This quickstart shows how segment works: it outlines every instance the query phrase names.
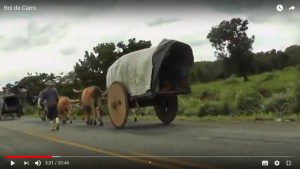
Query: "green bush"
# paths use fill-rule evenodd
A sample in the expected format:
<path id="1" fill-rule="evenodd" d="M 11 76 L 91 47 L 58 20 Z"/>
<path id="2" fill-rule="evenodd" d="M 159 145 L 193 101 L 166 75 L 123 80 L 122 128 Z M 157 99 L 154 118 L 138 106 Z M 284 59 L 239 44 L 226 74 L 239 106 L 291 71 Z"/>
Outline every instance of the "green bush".
<path id="1" fill-rule="evenodd" d="M 285 94 L 275 94 L 274 96 L 265 100 L 264 105 L 264 112 L 275 112 L 283 114 L 292 113 L 296 107 L 296 98 L 293 96 Z"/>
<path id="2" fill-rule="evenodd" d="M 73 113 L 76 115 L 81 116 L 85 114 L 83 113 L 85 113 L 83 108 L 81 107 L 76 106 L 76 108 L 74 105 Z M 102 112 L 102 115 L 108 115 L 109 113 L 108 109 L 106 104 L 102 104 L 101 108 Z"/>
<path id="3" fill-rule="evenodd" d="M 74 107 L 73 112 L 73 114 L 80 116 L 84 114 L 84 109 L 79 107 Z"/>
<path id="4" fill-rule="evenodd" d="M 224 84 L 230 85 L 234 85 L 238 84 L 238 80 L 237 82 L 236 78 L 231 78 L 231 77 L 227 79 L 224 81 Z"/>
<path id="5" fill-rule="evenodd" d="M 187 99 L 181 98 L 183 97 L 178 96 L 178 113 L 179 115 L 184 114 L 184 112 L 189 108 L 188 105 L 187 101 L 188 103 Z"/>
<path id="6" fill-rule="evenodd" d="M 224 104 L 220 102 L 207 102 L 200 106 L 197 116 L 200 117 L 202 117 L 210 115 L 210 116 L 225 115 L 233 115 L 237 113 L 237 111 L 235 107 L 229 104 Z"/>
<path id="7" fill-rule="evenodd" d="M 225 90 L 219 93 L 218 101 L 221 101 L 223 103 L 229 103 L 235 100 L 235 98 L 237 91 L 235 90 Z"/>
<path id="8" fill-rule="evenodd" d="M 146 113 L 143 115 L 155 115 L 155 111 L 153 106 L 149 107 L 145 107 L 144 113 Z"/>
<path id="9" fill-rule="evenodd" d="M 188 108 L 184 113 L 185 116 L 197 116 L 198 114 L 199 108 L 195 107 L 191 108 Z"/>
<path id="10" fill-rule="evenodd" d="M 220 91 L 216 90 L 209 90 L 207 89 L 202 92 L 201 93 L 199 97 L 200 100 L 203 101 L 209 100 L 212 101 L 218 100 L 219 98 Z"/>
<path id="11" fill-rule="evenodd" d="M 274 88 L 273 93 L 286 93 L 287 91 L 287 87 L 280 87 L 275 89 Z"/>
<path id="12" fill-rule="evenodd" d="M 109 115 L 109 111 L 107 105 L 108 104 L 102 104 L 101 108 L 102 112 L 102 115 Z"/>
<path id="13" fill-rule="evenodd" d="M 32 115 L 38 112 L 38 108 L 33 106 L 31 106 L 27 104 L 25 104 L 23 108 L 24 114 L 27 115 Z"/>
<path id="14" fill-rule="evenodd" d="M 273 96 L 273 93 L 270 89 L 258 86 L 253 88 L 255 89 L 254 90 L 260 94 L 265 98 L 269 98 Z"/>
<path id="15" fill-rule="evenodd" d="M 266 77 L 262 80 L 267 81 L 272 80 L 279 77 L 276 73 L 268 73 L 264 76 Z"/>
<path id="16" fill-rule="evenodd" d="M 190 98 L 186 100 L 186 104 L 187 108 L 193 108 L 197 107 L 201 104 L 201 100 L 200 100 L 196 98 L 190 97 L 192 98 Z"/>
<path id="17" fill-rule="evenodd" d="M 239 113 L 237 108 L 234 106 L 230 104 L 227 103 L 223 105 L 223 113 L 222 111 L 221 115 L 228 115 L 233 116 Z"/>
<path id="18" fill-rule="evenodd" d="M 256 112 L 261 112 L 263 108 L 263 96 L 257 92 L 253 91 L 246 93 L 240 93 L 238 97 L 237 98 L 236 102 L 236 106 L 239 111 L 247 114 L 250 115 Z"/>
<path id="19" fill-rule="evenodd" d="M 206 103 L 205 103 L 201 106 L 197 115 L 198 117 L 202 117 L 210 115 L 214 116 L 218 115 L 222 112 L 223 108 L 223 105 L 219 102 L 208 102 Z"/>
<path id="20" fill-rule="evenodd" d="M 296 71 L 297 70 L 296 67 L 286 67 L 282 70 L 285 72 L 290 71 Z"/>

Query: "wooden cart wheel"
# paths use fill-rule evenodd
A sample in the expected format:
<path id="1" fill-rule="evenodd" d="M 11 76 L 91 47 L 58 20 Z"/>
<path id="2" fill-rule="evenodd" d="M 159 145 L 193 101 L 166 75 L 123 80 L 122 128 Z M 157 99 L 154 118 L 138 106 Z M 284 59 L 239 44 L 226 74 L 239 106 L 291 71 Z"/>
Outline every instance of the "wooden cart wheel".
<path id="1" fill-rule="evenodd" d="M 169 96 L 164 96 L 158 100 L 157 99 L 157 103 L 154 105 L 154 109 L 159 120 L 166 124 L 168 124 L 172 122 L 175 118 L 177 114 L 178 108 L 178 100 L 177 95 L 173 95 Z"/>
<path id="2" fill-rule="evenodd" d="M 127 94 L 124 86 L 123 83 L 119 82 L 113 82 L 110 87 L 109 86 L 108 93 L 107 102 L 111 121 L 115 127 L 115 128 L 120 129 L 122 129 L 125 125 L 127 121 L 128 113 L 129 112 L 128 105 Z"/>

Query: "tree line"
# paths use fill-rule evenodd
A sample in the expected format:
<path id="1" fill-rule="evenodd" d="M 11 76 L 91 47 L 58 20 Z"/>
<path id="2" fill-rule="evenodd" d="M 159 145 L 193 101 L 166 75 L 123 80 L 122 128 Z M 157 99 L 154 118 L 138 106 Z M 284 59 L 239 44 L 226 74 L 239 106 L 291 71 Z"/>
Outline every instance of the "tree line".
<path id="1" fill-rule="evenodd" d="M 243 77 L 245 82 L 251 80 L 247 76 L 275 70 L 280 70 L 288 66 L 296 66 L 300 60 L 300 45 L 292 45 L 283 51 L 273 49 L 269 51 L 254 53 L 252 47 L 255 40 L 255 35 L 249 36 L 247 34 L 249 21 L 238 18 L 234 18 L 228 21 L 226 19 L 216 26 L 212 27 L 207 36 L 208 41 L 210 42 L 215 50 L 216 61 L 205 61 L 195 62 L 193 68 L 191 68 L 189 78 L 192 83 L 196 83 L 200 82 L 205 83 L 221 79 L 225 79 L 234 74 L 237 76 Z M 68 74 L 61 73 L 57 74 L 51 73 L 42 73 L 38 72 L 32 73 L 27 73 L 27 76 L 13 83 L 9 83 L 5 86 L 8 91 L 16 94 L 20 93 L 20 88 L 27 88 L 29 95 L 36 95 L 45 88 L 44 82 L 48 80 L 54 81 L 58 90 L 61 95 L 73 98 L 77 97 L 73 92 L 73 88 L 82 88 L 94 85 L 99 86 L 102 90 L 106 90 L 106 74 L 109 67 L 119 58 L 126 54 L 146 48 L 150 48 L 152 44 L 150 40 L 138 40 L 135 38 L 131 38 L 126 45 L 123 41 L 116 43 L 101 43 L 93 47 L 93 52 L 85 51 L 83 59 L 79 59 L 75 64 L 72 70 Z"/>

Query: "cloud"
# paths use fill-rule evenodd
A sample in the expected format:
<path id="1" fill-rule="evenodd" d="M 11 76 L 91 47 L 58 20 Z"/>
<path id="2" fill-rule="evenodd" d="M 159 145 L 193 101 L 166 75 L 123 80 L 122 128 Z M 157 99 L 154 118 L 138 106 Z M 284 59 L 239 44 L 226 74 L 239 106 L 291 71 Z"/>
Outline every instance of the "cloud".
<path id="1" fill-rule="evenodd" d="M 66 34 L 68 30 L 68 26 L 70 26 L 66 23 L 62 23 L 52 22 L 44 24 L 40 24 L 39 22 L 35 21 L 29 21 L 25 30 L 21 28 L 20 31 L 14 31 L 15 33 L 16 34 L 9 37 L 5 37 L 3 34 L 2 37 L 3 41 L 1 43 L 0 50 L 10 52 L 20 50 L 27 50 L 33 47 L 43 46 L 52 43 L 54 43 L 62 39 Z M 17 28 L 18 24 L 16 24 Z"/>
<path id="2" fill-rule="evenodd" d="M 209 44 L 206 39 L 204 40 L 190 40 L 186 42 L 191 46 L 196 46 L 194 47 L 199 46 L 200 46 L 204 45 Z"/>
<path id="3" fill-rule="evenodd" d="M 175 22 L 180 21 L 180 19 L 176 18 L 161 18 L 151 21 L 147 22 L 147 26 L 151 27 L 156 26 L 160 26 L 166 24 L 174 23 Z"/>
<path id="4" fill-rule="evenodd" d="M 133 1 L 124 1 L 120 2 L 112 1 L 100 4 L 80 5 L 76 1 L 67 8 L 65 3 L 61 6 L 47 5 L 40 3 L 30 5 L 37 5 L 37 11 L 6 11 L 0 10 L 0 56 L 2 56 L 0 64 L 1 69 L 6 71 L 0 71 L 0 87 L 8 83 L 12 83 L 26 76 L 26 72 L 40 72 L 51 73 L 70 72 L 77 61 L 83 58 L 85 50 L 91 52 L 93 47 L 100 43 L 104 43 L 111 42 L 116 43 L 122 41 L 126 43 L 128 39 L 135 38 L 138 40 L 151 40 L 154 47 L 164 38 L 171 39 L 175 39 L 191 45 L 196 61 L 205 60 L 214 60 L 214 50 L 206 37 L 211 27 L 217 25 L 223 20 L 229 20 L 234 17 L 239 17 L 250 20 L 248 35 L 255 35 L 254 52 L 270 50 L 274 48 L 280 50 L 300 41 L 300 36 L 296 21 L 294 19 L 300 16 L 296 10 L 292 12 L 288 11 L 276 12 L 276 1 L 268 6 L 267 3 L 261 7 L 255 1 L 245 5 L 237 1 L 234 3 L 226 1 L 205 1 L 205 3 L 186 0 L 180 2 L 177 0 L 170 5 L 169 1 L 164 1 L 159 4 L 157 3 L 140 1 L 133 4 Z M 297 9 L 297 4 L 293 4 Z M 285 6 L 289 6 L 282 3 Z"/>
<path id="5" fill-rule="evenodd" d="M 199 47 L 205 45 L 210 44 L 208 40 L 206 38 L 206 34 L 203 32 L 199 31 L 197 32 L 185 35 L 181 37 L 180 36 L 180 40 L 190 45 L 191 46 L 195 47 Z M 202 38 L 198 38 L 196 37 L 201 36 L 202 34 Z"/>
<path id="6" fill-rule="evenodd" d="M 76 48 L 68 47 L 70 48 L 61 49 L 60 52 L 64 55 L 71 55 L 76 52 Z"/>

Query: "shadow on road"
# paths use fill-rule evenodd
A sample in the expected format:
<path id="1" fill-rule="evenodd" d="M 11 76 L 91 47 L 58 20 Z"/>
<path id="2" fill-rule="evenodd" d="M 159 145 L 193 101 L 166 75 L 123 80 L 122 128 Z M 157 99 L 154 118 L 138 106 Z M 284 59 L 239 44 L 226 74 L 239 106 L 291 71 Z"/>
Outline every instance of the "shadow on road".
<path id="1" fill-rule="evenodd" d="M 157 123 L 143 124 L 136 123 L 132 123 L 125 126 L 124 130 L 157 130 L 158 128 L 161 129 L 170 128 L 174 128 L 178 125 L 172 124 Z"/>
<path id="2" fill-rule="evenodd" d="M 86 125 L 86 122 L 84 121 L 73 121 L 73 124 L 68 124 L 70 123 L 64 124 L 60 124 L 62 127 L 62 129 L 66 126 L 76 129 L 78 131 L 84 131 L 99 130 L 103 130 L 113 132 L 118 132 L 120 131 L 125 132 L 123 131 L 133 132 L 135 131 L 139 133 L 145 131 L 149 134 L 149 132 L 153 132 L 157 134 L 164 131 L 168 131 L 172 130 L 173 131 L 179 125 L 173 124 L 164 124 L 160 122 L 150 123 L 140 122 L 142 123 L 128 121 L 124 128 L 120 130 L 116 129 L 111 122 L 104 122 L 104 126 L 99 126 L 99 121 L 96 126 L 92 126 Z"/>
<path id="3" fill-rule="evenodd" d="M 38 124 L 38 125 L 47 123 L 47 124 L 51 123 L 48 121 L 37 120 L 33 121 L 22 121 L 22 123 L 36 124 Z"/>

